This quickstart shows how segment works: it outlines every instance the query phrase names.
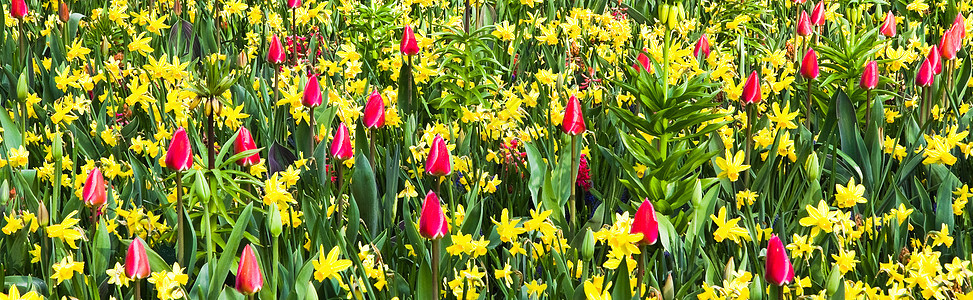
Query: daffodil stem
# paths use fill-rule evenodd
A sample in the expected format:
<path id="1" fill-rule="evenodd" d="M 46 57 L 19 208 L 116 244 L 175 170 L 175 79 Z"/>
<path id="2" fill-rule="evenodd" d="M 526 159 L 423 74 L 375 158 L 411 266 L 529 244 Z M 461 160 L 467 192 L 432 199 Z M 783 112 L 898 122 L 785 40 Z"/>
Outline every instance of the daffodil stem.
<path id="1" fill-rule="evenodd" d="M 577 135 L 572 135 L 571 138 L 572 164 L 571 190 L 571 194 L 569 200 L 569 209 L 572 227 L 573 230 L 576 220 L 577 216 L 576 207 L 576 193 L 577 179 L 579 168 L 580 162 L 580 158 L 577 152 L 577 143 L 580 141 L 577 139 Z"/>
<path id="2" fill-rule="evenodd" d="M 433 282 L 432 285 L 433 295 L 432 299 L 439 299 L 439 284 L 440 280 L 439 275 L 439 259 L 440 261 L 439 239 L 432 239 L 431 259 L 431 263 L 430 267 L 431 269 Z"/>
<path id="3" fill-rule="evenodd" d="M 185 259 L 185 236 L 184 213 L 184 207 L 182 197 L 183 190 L 182 189 L 182 172 L 177 170 L 175 175 L 176 185 L 176 197 L 177 219 L 177 259 L 180 264 L 186 265 Z"/>

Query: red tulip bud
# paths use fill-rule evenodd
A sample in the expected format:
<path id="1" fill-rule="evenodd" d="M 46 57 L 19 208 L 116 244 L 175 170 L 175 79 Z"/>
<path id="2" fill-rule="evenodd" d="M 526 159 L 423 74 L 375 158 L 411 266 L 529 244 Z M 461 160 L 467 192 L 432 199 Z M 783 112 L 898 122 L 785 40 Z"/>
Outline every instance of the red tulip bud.
<path id="1" fill-rule="evenodd" d="M 301 6 L 302 5 L 302 1 L 300 0 L 288 0 L 287 3 L 287 7 L 291 9 L 294 9 Z"/>
<path id="2" fill-rule="evenodd" d="M 802 4 L 806 2 L 808 0 L 794 0 L 794 3 L 798 4 Z"/>
<path id="3" fill-rule="evenodd" d="M 191 146 L 186 132 L 184 128 L 181 127 L 176 130 L 170 143 L 170 145 L 166 154 L 165 163 L 168 168 L 179 171 L 186 171 L 193 167 L 193 156 Z"/>
<path id="4" fill-rule="evenodd" d="M 10 14 L 13 18 L 18 19 L 23 19 L 28 13 L 28 9 L 25 0 L 13 0 L 11 4 Z"/>
<path id="5" fill-rule="evenodd" d="M 800 72 L 804 78 L 812 80 L 818 77 L 820 72 L 816 52 L 812 49 L 809 48 L 807 52 L 802 61 Z"/>
<path id="6" fill-rule="evenodd" d="M 83 187 L 83 201 L 86 206 L 94 208 L 99 208 L 105 204 L 107 200 L 105 181 L 102 173 L 99 168 L 96 167 L 90 171 Z"/>
<path id="7" fill-rule="evenodd" d="M 284 50 L 282 45 L 280 41 L 276 35 L 273 35 L 271 42 L 269 46 L 267 57 L 267 61 L 272 64 L 280 64 L 284 62 L 285 56 Z"/>
<path id="8" fill-rule="evenodd" d="M 965 19 L 962 13 L 958 13 L 955 19 L 954 20 L 953 27 L 951 28 L 961 28 L 960 33 L 960 35 L 961 39 L 965 39 L 966 33 Z"/>
<path id="9" fill-rule="evenodd" d="M 330 152 L 332 156 L 336 159 L 341 160 L 347 160 L 353 156 L 353 151 L 351 146 L 349 130 L 345 124 L 341 123 L 338 129 L 335 134 L 331 145 Z"/>
<path id="10" fill-rule="evenodd" d="M 313 74 L 308 78 L 308 82 L 303 93 L 302 104 L 306 107 L 313 108 L 322 105 L 322 92 L 320 88 L 320 84 L 316 75 L 317 74 Z"/>
<path id="11" fill-rule="evenodd" d="M 250 245 L 248 243 L 244 248 L 240 256 L 240 260 L 236 276 L 235 288 L 243 294 L 248 295 L 254 294 L 260 291 L 263 285 L 263 279 L 258 262 Z"/>
<path id="12" fill-rule="evenodd" d="M 446 143 L 442 137 L 437 134 L 433 141 L 427 157 L 425 168 L 425 173 L 434 176 L 445 176 L 451 174 L 451 157 Z"/>
<path id="13" fill-rule="evenodd" d="M 773 234 L 769 241 L 766 253 L 765 276 L 768 282 L 774 285 L 781 286 L 789 284 L 793 280 L 794 274 L 794 269 L 790 262 L 785 248 L 778 236 Z"/>
<path id="14" fill-rule="evenodd" d="M 640 72 L 643 70 L 647 71 L 650 74 L 654 73 L 652 67 L 649 57 L 644 53 L 640 52 L 636 60 L 632 67 Z"/>
<path id="15" fill-rule="evenodd" d="M 435 240 L 443 237 L 449 233 L 449 229 L 447 220 L 441 206 L 440 201 L 436 194 L 429 190 L 423 203 L 422 210 L 419 219 L 419 234 L 425 238 Z"/>
<path id="16" fill-rule="evenodd" d="M 887 13 L 883 23 L 880 28 L 880 33 L 887 37 L 896 37 L 896 22 L 895 17 L 890 10 Z"/>
<path id="17" fill-rule="evenodd" d="M 377 89 L 375 88 L 369 97 L 364 109 L 364 117 L 363 121 L 367 129 L 368 128 L 380 128 L 384 126 L 385 122 L 385 107 L 383 99 Z"/>
<path id="18" fill-rule="evenodd" d="M 933 45 L 930 49 L 928 54 L 927 59 L 930 63 L 934 75 L 939 75 L 942 71 L 942 62 L 940 54 L 940 50 L 937 46 Z"/>
<path id="19" fill-rule="evenodd" d="M 745 83 L 742 93 L 742 97 L 741 101 L 747 104 L 757 103 L 761 101 L 762 97 L 759 79 L 759 77 L 756 71 L 753 71 Z"/>
<path id="20" fill-rule="evenodd" d="M 650 201 L 646 198 L 637 211 L 633 220 L 630 231 L 631 234 L 642 233 L 644 237 L 637 243 L 645 245 L 651 245 L 656 243 L 658 239 L 659 230 L 654 208 Z"/>
<path id="21" fill-rule="evenodd" d="M 698 39 L 693 52 L 695 57 L 700 57 L 700 51 L 703 55 L 703 58 L 707 58 L 710 53 L 710 44 L 704 33 L 699 39 Z"/>
<path id="22" fill-rule="evenodd" d="M 943 58 L 947 60 L 955 59 L 958 51 L 962 45 L 962 35 L 965 31 L 965 27 L 962 25 L 955 24 L 943 34 L 939 47 Z"/>
<path id="23" fill-rule="evenodd" d="M 127 277 L 135 279 L 140 279 L 148 277 L 151 271 L 148 258 L 146 252 L 144 243 L 139 237 L 135 237 L 129 245 L 126 256 L 125 263 L 125 269 Z"/>
<path id="24" fill-rule="evenodd" d="M 823 2 L 818 2 L 813 9 L 810 16 L 810 20 L 813 24 L 817 26 L 821 26 L 825 24 L 825 13 L 824 9 Z"/>
<path id="25" fill-rule="evenodd" d="M 572 95 L 569 99 L 564 114 L 562 123 L 563 129 L 568 135 L 577 135 L 582 133 L 586 130 L 586 126 L 583 117 L 582 109 L 579 101 L 575 95 Z"/>
<path id="26" fill-rule="evenodd" d="M 807 11 L 802 11 L 800 16 L 797 22 L 797 31 L 798 35 L 803 36 L 810 36 L 813 32 L 812 25 L 810 20 L 806 12 Z"/>
<path id="27" fill-rule="evenodd" d="M 246 127 L 241 127 L 237 136 L 234 142 L 234 150 L 236 154 L 251 150 L 257 149 L 257 148 L 250 132 Z M 251 155 L 237 160 L 236 163 L 241 166 L 251 166 L 260 162 L 260 153 L 255 153 Z"/>
<path id="28" fill-rule="evenodd" d="M 928 59 L 924 60 L 916 74 L 916 85 L 922 87 L 930 86 L 932 84 L 934 75 L 932 65 Z"/>
<path id="29" fill-rule="evenodd" d="M 415 55 L 419 52 L 419 48 L 412 28 L 410 25 L 405 25 L 403 35 L 400 44 L 400 50 L 403 54 L 411 56 Z"/>
<path id="30" fill-rule="evenodd" d="M 860 87 L 867 90 L 873 89 L 877 86 L 878 80 L 877 61 L 869 61 L 866 65 L 861 77 L 860 82 Z"/>

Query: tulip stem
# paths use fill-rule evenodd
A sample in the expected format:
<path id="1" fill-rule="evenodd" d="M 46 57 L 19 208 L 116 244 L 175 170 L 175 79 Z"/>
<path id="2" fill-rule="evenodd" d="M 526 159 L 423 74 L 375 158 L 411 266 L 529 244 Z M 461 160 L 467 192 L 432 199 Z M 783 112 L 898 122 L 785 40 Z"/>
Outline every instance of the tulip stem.
<path id="1" fill-rule="evenodd" d="M 342 162 L 338 161 L 335 165 L 337 173 L 338 188 L 337 193 L 335 198 L 336 212 L 335 216 L 338 220 L 338 228 L 340 228 L 342 224 L 342 215 L 343 213 L 341 196 L 344 184 L 343 179 L 343 173 Z"/>
<path id="2" fill-rule="evenodd" d="M 370 137 L 369 142 L 369 163 L 371 168 L 374 174 L 378 173 L 377 172 L 375 168 L 375 161 L 376 149 L 375 142 L 376 136 L 376 131 L 373 127 L 372 129 L 369 129 L 369 133 Z"/>
<path id="3" fill-rule="evenodd" d="M 580 159 L 577 152 L 577 146 L 576 148 L 578 142 L 577 135 L 572 135 L 571 138 L 572 164 L 571 190 L 571 194 L 569 200 L 569 209 L 571 221 L 572 229 L 576 223 L 576 184 L 579 168 L 580 163 Z"/>
<path id="4" fill-rule="evenodd" d="M 433 299 L 439 299 L 439 281 L 440 283 L 439 274 L 439 262 L 440 258 L 439 243 L 439 239 L 432 239 L 431 262 L 431 268 L 433 283 Z"/>
<path id="5" fill-rule="evenodd" d="M 752 139 L 753 116 L 753 112 L 752 105 L 745 105 L 744 107 L 746 111 L 747 117 L 747 127 L 745 141 L 745 164 L 750 166 L 751 147 Z M 749 171 L 744 171 L 744 186 L 745 188 L 749 187 L 750 179 Z"/>
<path id="6" fill-rule="evenodd" d="M 806 128 L 810 131 L 811 129 L 811 119 L 813 114 L 811 113 L 813 112 L 812 107 L 812 101 L 811 84 L 812 80 L 811 79 L 807 79 L 807 104 L 806 111 L 807 109 L 807 114 L 805 117 Z"/>
<path id="7" fill-rule="evenodd" d="M 273 242 L 273 251 L 272 270 L 271 277 L 273 289 L 275 293 L 278 287 L 277 283 L 279 282 L 277 275 L 279 271 L 278 267 L 279 255 L 279 237 L 274 235 Z M 272 208 L 275 209 L 277 208 Z"/>
<path id="8" fill-rule="evenodd" d="M 310 112 L 309 123 L 310 136 L 311 150 L 313 154 L 314 149 L 317 145 L 317 141 L 316 139 L 317 137 L 315 133 L 316 129 L 315 120 L 315 106 L 311 106 L 310 109 L 309 114 Z"/>
<path id="9" fill-rule="evenodd" d="M 141 298 L 141 280 L 135 280 L 134 285 L 135 286 L 134 297 L 135 300 L 140 300 Z"/>
<path id="10" fill-rule="evenodd" d="M 647 258 L 648 252 L 647 253 L 648 248 L 647 245 L 641 245 L 640 247 L 641 253 L 640 258 L 638 261 L 637 270 L 638 268 L 637 287 L 636 291 L 639 298 L 640 298 L 642 294 L 645 270 L 645 262 Z"/>
<path id="11" fill-rule="evenodd" d="M 185 259 L 185 245 L 184 212 L 184 208 L 182 196 L 182 172 L 177 170 L 175 178 L 176 182 L 176 192 L 177 200 L 176 198 L 177 218 L 177 259 L 180 264 L 186 265 Z"/>
<path id="12" fill-rule="evenodd" d="M 871 108 L 870 109 L 871 103 L 871 99 L 870 95 L 871 89 L 867 89 L 866 92 L 866 102 L 865 123 L 865 129 L 868 130 L 868 127 L 870 122 L 870 118 Z"/>

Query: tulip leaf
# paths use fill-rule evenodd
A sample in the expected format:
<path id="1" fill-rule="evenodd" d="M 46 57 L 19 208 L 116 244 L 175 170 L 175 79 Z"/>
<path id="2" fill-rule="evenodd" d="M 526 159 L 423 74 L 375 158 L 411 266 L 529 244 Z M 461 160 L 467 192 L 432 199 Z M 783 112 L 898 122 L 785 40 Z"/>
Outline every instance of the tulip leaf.
<path id="1" fill-rule="evenodd" d="M 209 299 L 218 298 L 222 284 L 230 269 L 231 265 L 238 254 L 238 247 L 243 238 L 243 235 L 250 222 L 253 207 L 252 203 L 246 206 L 240 214 L 226 243 L 222 250 L 215 269 L 216 273 L 212 274 L 213 278 L 210 282 L 209 290 L 207 294 Z"/>
<path id="2" fill-rule="evenodd" d="M 622 259 L 621 262 L 616 269 L 616 277 L 613 284 L 612 299 L 621 299 L 628 300 L 632 299 L 632 296 L 630 278 L 628 272 L 627 259 Z"/>
<path id="3" fill-rule="evenodd" d="M 380 227 L 382 217 L 381 208 L 377 194 L 377 188 L 374 174 L 367 158 L 361 152 L 355 156 L 355 163 L 351 185 L 351 191 L 353 194 L 361 216 L 361 222 L 367 226 L 368 231 L 373 238 L 384 229 Z M 349 222 L 358 222 L 359 220 L 353 219 L 349 215 Z M 360 137 L 359 140 L 365 140 Z"/>
<path id="4" fill-rule="evenodd" d="M 267 158 L 269 175 L 285 170 L 297 159 L 291 151 L 285 147 L 275 142 L 270 148 Z"/>
<path id="5" fill-rule="evenodd" d="M 93 238 L 92 243 L 93 247 L 92 251 L 91 270 L 96 282 L 101 282 L 101 278 L 105 277 L 109 258 L 111 255 L 111 241 L 104 220 L 100 220 Z"/>
<path id="6" fill-rule="evenodd" d="M 425 260 L 420 266 L 416 282 L 416 286 L 415 291 L 417 297 L 414 299 L 438 299 L 438 297 L 434 297 L 432 289 L 430 288 L 435 281 L 432 277 L 430 264 Z"/>
<path id="7" fill-rule="evenodd" d="M 537 148 L 531 143 L 525 143 L 525 147 L 527 154 L 528 161 L 530 169 L 530 177 L 528 183 L 528 187 L 535 207 L 539 205 L 541 201 L 538 197 L 538 194 L 543 185 L 547 172 L 547 166 Z"/>
<path id="8" fill-rule="evenodd" d="M 218 299 L 221 300 L 242 300 L 246 299 L 246 297 L 234 288 L 228 287 L 227 287 L 223 289 L 224 290 L 220 294 Z"/>
<path id="9" fill-rule="evenodd" d="M 3 291 L 8 292 L 11 286 L 16 286 L 18 290 L 22 295 L 31 291 L 35 291 L 43 295 L 46 295 L 48 291 L 48 287 L 45 281 L 37 277 L 25 276 L 5 276 L 3 279 Z"/>
<path id="10" fill-rule="evenodd" d="M 7 129 L 3 131 L 3 143 L 7 149 L 11 149 L 20 147 L 23 142 L 21 133 L 19 129 L 19 122 L 15 123 L 11 118 L 7 110 L 3 109 L 4 110 L 0 110 L 0 127 Z M 4 151 L 5 155 L 8 151 Z"/>

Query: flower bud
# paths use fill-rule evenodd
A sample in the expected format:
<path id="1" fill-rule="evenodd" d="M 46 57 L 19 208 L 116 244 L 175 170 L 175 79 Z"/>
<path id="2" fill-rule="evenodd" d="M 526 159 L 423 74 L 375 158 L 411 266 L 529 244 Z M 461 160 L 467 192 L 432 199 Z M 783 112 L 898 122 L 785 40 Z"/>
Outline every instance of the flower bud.
<path id="1" fill-rule="evenodd" d="M 37 212 L 36 216 L 39 222 L 42 227 L 46 227 L 49 223 L 50 219 L 50 215 L 48 210 L 45 205 L 44 201 L 39 201 Z M 15 190 L 11 189 L 11 194 L 15 194 L 14 193 Z"/>
<path id="2" fill-rule="evenodd" d="M 197 175 L 194 181 L 194 189 L 197 197 L 200 202 L 204 203 L 204 205 L 208 205 L 208 201 L 210 197 L 210 189 L 208 183 L 204 177 L 200 175 Z M 196 174 L 201 174 L 200 172 Z"/>
<path id="3" fill-rule="evenodd" d="M 669 29 L 670 28 L 675 28 L 675 26 L 679 21 L 679 6 L 675 5 L 674 5 L 669 6 L 668 20 L 667 20 Z"/>
<path id="4" fill-rule="evenodd" d="M 70 11 L 65 1 L 60 1 L 59 9 L 58 12 L 60 21 L 65 23 L 69 21 L 70 15 Z"/>
<path id="5" fill-rule="evenodd" d="M 274 238 L 279 237 L 282 232 L 282 221 L 280 211 L 275 207 L 269 208 L 270 212 L 268 223 L 268 225 L 270 232 Z"/>
<path id="6" fill-rule="evenodd" d="M 819 163 L 819 159 L 816 153 L 812 151 L 805 162 L 804 167 L 808 177 L 809 181 L 815 181 L 819 180 L 821 172 L 821 168 Z"/>
<path id="7" fill-rule="evenodd" d="M 674 284 L 671 272 L 667 278 L 662 288 L 663 299 L 668 300 L 673 300 L 674 298 Z"/>
<path id="8" fill-rule="evenodd" d="M 585 234 L 581 250 L 583 257 L 589 260 L 593 258 L 595 241 L 592 230 L 588 228 Z"/>
<path id="9" fill-rule="evenodd" d="M 16 88 L 17 94 L 18 99 L 22 101 L 26 99 L 28 96 L 28 90 L 26 72 L 22 72 L 18 80 Z"/>

